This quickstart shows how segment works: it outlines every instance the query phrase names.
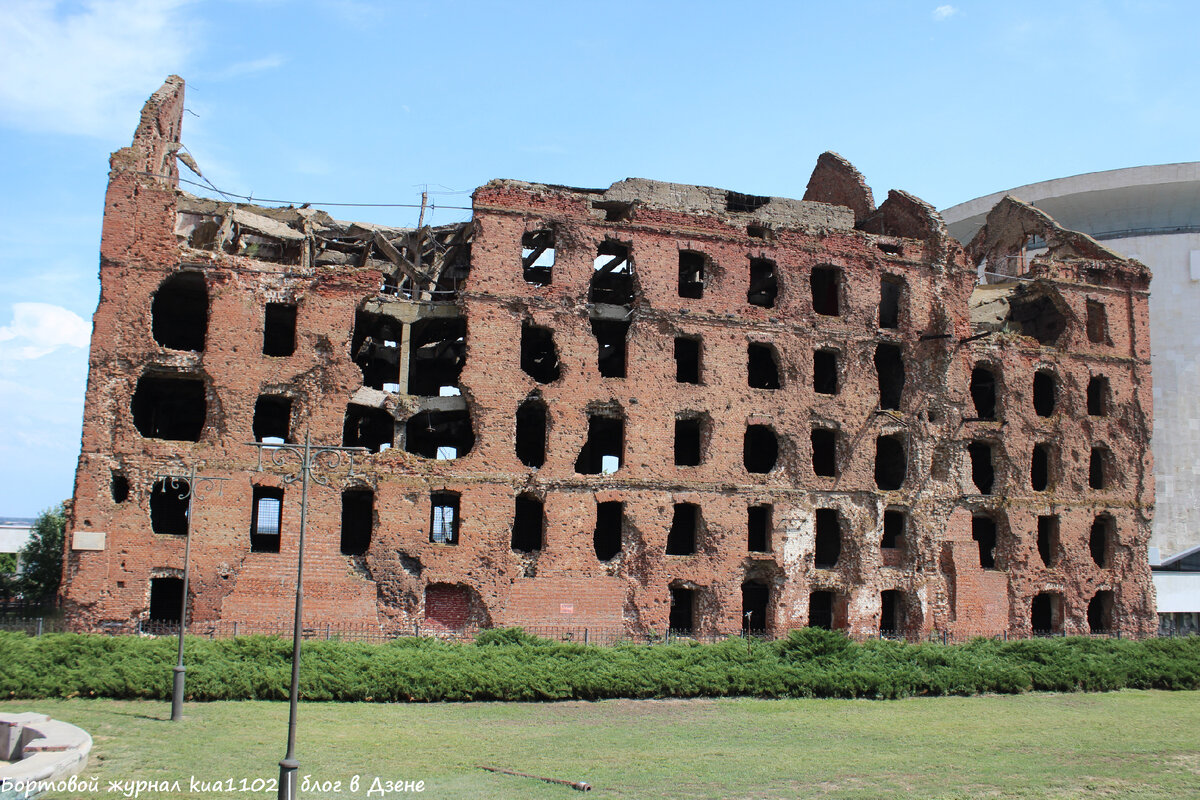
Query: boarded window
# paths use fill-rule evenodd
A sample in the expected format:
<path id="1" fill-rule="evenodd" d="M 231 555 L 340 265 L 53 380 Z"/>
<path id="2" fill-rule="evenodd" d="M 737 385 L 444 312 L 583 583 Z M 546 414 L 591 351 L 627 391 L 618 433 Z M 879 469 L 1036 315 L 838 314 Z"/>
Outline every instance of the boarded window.
<path id="1" fill-rule="evenodd" d="M 151 308 L 153 338 L 160 345 L 170 349 L 199 352 L 204 350 L 207 329 L 208 307 L 208 295 L 204 276 L 197 272 L 180 272 L 165 278 L 154 295 Z"/>
<path id="2" fill-rule="evenodd" d="M 544 530 L 544 504 L 541 498 L 529 492 L 518 494 L 516 499 L 511 541 L 511 549 L 520 552 L 531 552 L 541 550 L 543 546 Z"/>
<path id="3" fill-rule="evenodd" d="M 700 511 L 699 506 L 693 503 L 675 503 L 673 509 L 672 522 L 668 535 L 665 553 L 669 555 L 693 555 L 696 551 L 697 535 L 699 524 Z"/>
<path id="4" fill-rule="evenodd" d="M 160 479 L 153 484 L 149 502 L 150 510 L 151 528 L 154 533 L 185 536 L 189 533 L 188 506 L 188 496 L 191 490 L 188 481 L 180 479 Z"/>
<path id="5" fill-rule="evenodd" d="M 748 506 L 748 534 L 747 549 L 751 552 L 771 552 L 771 535 L 773 511 L 773 506 L 769 504 Z"/>
<path id="6" fill-rule="evenodd" d="M 282 357 L 290 356 L 294 353 L 296 341 L 297 306 L 293 304 L 279 303 L 267 303 L 265 307 L 262 353 L 267 356 Z"/>
<path id="7" fill-rule="evenodd" d="M 748 347 L 748 384 L 751 388 L 768 389 L 779 389 L 780 385 L 778 355 L 773 345 L 752 343 Z"/>
<path id="8" fill-rule="evenodd" d="M 278 553 L 280 549 L 283 489 L 259 486 L 254 488 L 250 537 L 252 552 Z"/>
<path id="9" fill-rule="evenodd" d="M 343 490 L 341 497 L 341 515 L 340 548 L 341 553 L 347 555 L 361 555 L 366 553 L 370 546 L 374 524 L 374 493 L 371 489 L 360 488 Z"/>
<path id="10" fill-rule="evenodd" d="M 445 584 L 428 584 L 424 594 L 424 618 L 426 622 L 451 630 L 459 631 L 465 629 L 470 618 L 471 598 L 468 588 L 464 586 Z"/>
<path id="11" fill-rule="evenodd" d="M 455 545 L 459 543 L 460 520 L 460 495 L 456 492 L 433 492 L 431 496 L 431 507 L 430 542 L 440 544 Z"/>

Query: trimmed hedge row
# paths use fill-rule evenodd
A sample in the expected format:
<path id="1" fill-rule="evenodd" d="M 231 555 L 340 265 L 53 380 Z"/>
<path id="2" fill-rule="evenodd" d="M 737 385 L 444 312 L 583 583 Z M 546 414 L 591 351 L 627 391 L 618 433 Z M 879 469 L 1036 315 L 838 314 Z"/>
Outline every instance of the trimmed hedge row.
<path id="1" fill-rule="evenodd" d="M 512 629 L 482 632 L 472 645 L 425 638 L 406 638 L 383 644 L 330 641 L 304 642 L 301 673 L 301 697 L 311 701 L 396 701 L 543 700 L 714 696 L 896 698 L 918 695 L 960 695 L 1038 691 L 1101 691 L 1125 688 L 1200 689 L 1200 637 L 1135 641 L 1080 638 L 1037 639 L 1003 642 L 982 638 L 963 645 L 909 644 L 887 641 L 852 642 L 840 633 L 806 628 L 774 643 L 754 642 L 748 653 L 745 639 L 703 645 L 684 641 L 669 644 L 601 646 L 552 642 Z M 178 640 L 67 634 L 28 637 L 19 633 L 0 633 L 0 698 L 95 697 L 169 699 Z M 276 637 L 248 636 L 225 640 L 189 639 L 187 643 L 187 695 L 192 700 L 286 699 L 290 680 L 291 642 Z"/>

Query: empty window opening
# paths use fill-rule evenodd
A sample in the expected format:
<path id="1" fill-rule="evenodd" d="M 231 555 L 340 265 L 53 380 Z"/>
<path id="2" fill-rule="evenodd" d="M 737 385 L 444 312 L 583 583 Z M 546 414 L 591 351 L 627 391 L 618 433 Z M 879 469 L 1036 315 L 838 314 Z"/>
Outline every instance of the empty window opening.
<path id="1" fill-rule="evenodd" d="M 726 210 L 730 212 L 738 212 L 747 213 L 755 211 L 770 202 L 770 197 L 757 196 L 731 191 L 726 191 Z"/>
<path id="2" fill-rule="evenodd" d="M 809 609 L 808 626 L 828 630 L 833 630 L 834 593 L 829 591 L 816 591 L 809 594 Z"/>
<path id="3" fill-rule="evenodd" d="M 624 520 L 623 503 L 619 501 L 597 502 L 596 523 L 593 538 L 594 550 L 598 559 L 603 562 L 610 561 L 621 552 L 622 548 L 623 520 Z"/>
<path id="4" fill-rule="evenodd" d="M 699 524 L 700 509 L 698 505 L 693 503 L 674 503 L 672 521 L 667 540 L 665 551 L 667 555 L 692 555 L 696 553 L 697 532 Z"/>
<path id="5" fill-rule="evenodd" d="M 996 383 L 995 374 L 988 368 L 981 366 L 976 366 L 971 373 L 970 391 L 977 418 L 983 420 L 995 420 L 996 408 Z"/>
<path id="6" fill-rule="evenodd" d="M 520 366 L 522 370 L 539 383 L 545 384 L 558 380 L 561 373 L 557 349 L 555 345 L 553 331 L 550 329 L 534 325 L 527 319 L 522 325 Z"/>
<path id="7" fill-rule="evenodd" d="M 972 518 L 972 538 L 977 542 L 979 558 L 979 566 L 984 569 L 996 569 L 996 561 L 997 527 L 995 520 L 987 516 L 977 515 Z"/>
<path id="8" fill-rule="evenodd" d="M 519 494 L 516 499 L 510 549 L 520 552 L 531 552 L 541 550 L 543 546 L 544 526 L 544 504 L 542 499 L 533 494 L 527 492 Z"/>
<path id="9" fill-rule="evenodd" d="M 1037 522 L 1037 549 L 1042 562 L 1047 568 L 1055 565 L 1059 548 L 1059 519 L 1057 515 L 1039 515 Z"/>
<path id="10" fill-rule="evenodd" d="M 1102 590 L 1096 593 L 1089 603 L 1087 611 L 1087 617 L 1090 633 L 1095 634 L 1110 633 L 1113 629 L 1113 613 L 1114 595 L 1112 591 Z"/>
<path id="11" fill-rule="evenodd" d="M 153 298 L 151 308 L 153 338 L 161 346 L 172 349 L 203 352 L 207 330 L 208 306 L 208 295 L 204 276 L 197 272 L 181 272 L 170 276 L 161 283 Z"/>
<path id="12" fill-rule="evenodd" d="M 810 275 L 813 309 L 816 314 L 828 316 L 840 316 L 840 296 L 841 270 L 834 267 L 814 267 Z"/>
<path id="13" fill-rule="evenodd" d="M 405 450 L 425 458 L 441 460 L 453 460 L 467 455 L 473 448 L 475 439 L 469 411 L 462 409 L 447 411 L 426 411 L 413 416 L 407 421 L 405 431 Z"/>
<path id="14" fill-rule="evenodd" d="M 1112 517 L 1106 515 L 1102 515 L 1095 518 L 1090 530 L 1089 539 L 1089 551 L 1096 566 L 1106 568 L 1110 566 L 1111 558 L 1114 524 Z"/>
<path id="15" fill-rule="evenodd" d="M 747 298 L 749 304 L 767 308 L 774 308 L 777 297 L 778 288 L 775 262 L 769 259 L 757 258 L 750 258 L 750 283 Z"/>
<path id="16" fill-rule="evenodd" d="M 835 509 L 817 509 L 815 515 L 815 567 L 820 568 L 835 568 L 841 552 L 841 528 L 839 512 Z"/>
<path id="17" fill-rule="evenodd" d="M 253 488 L 253 497 L 250 539 L 252 552 L 278 553 L 280 549 L 283 489 L 262 486 Z"/>
<path id="18" fill-rule="evenodd" d="M 1009 302 L 1008 329 L 1015 329 L 1023 335 L 1034 337 L 1041 345 L 1054 345 L 1066 328 L 1067 318 L 1050 297 L 1043 294 L 1028 295 L 1011 295 Z"/>
<path id="19" fill-rule="evenodd" d="M 547 434 L 547 408 L 544 402 L 535 397 L 524 401 L 518 409 L 516 416 L 516 436 L 515 443 L 516 455 L 523 465 L 532 468 L 540 468 L 545 462 Z"/>
<path id="20" fill-rule="evenodd" d="M 1103 303 L 1095 300 L 1088 299 L 1086 303 L 1086 330 L 1088 341 L 1094 343 L 1106 343 L 1108 336 L 1106 309 Z"/>
<path id="21" fill-rule="evenodd" d="M 816 393 L 833 395 L 837 394 L 839 389 L 838 370 L 838 351 L 822 349 L 814 351 L 813 356 L 814 371 L 813 376 L 813 388 Z"/>
<path id="22" fill-rule="evenodd" d="M 1049 486 L 1051 453 L 1049 444 L 1040 443 L 1033 446 L 1030 475 L 1032 491 L 1046 491 Z"/>
<path id="23" fill-rule="evenodd" d="M 772 232 L 770 228 L 761 225 L 749 224 L 746 229 L 747 236 L 759 239 L 766 239 L 770 237 Z"/>
<path id="24" fill-rule="evenodd" d="M 598 369 L 601 377 L 618 378 L 626 378 L 626 357 L 627 335 L 630 323 L 626 321 L 591 319 L 591 326 L 598 345 Z"/>
<path id="25" fill-rule="evenodd" d="M 345 489 L 341 496 L 340 552 L 346 555 L 363 555 L 369 550 L 374 524 L 374 493 L 371 489 Z"/>
<path id="26" fill-rule="evenodd" d="M 355 315 L 354 331 L 351 342 L 351 355 L 362 372 L 364 385 L 381 390 L 385 387 L 398 388 L 402 326 L 400 322 L 385 315 L 358 310 Z"/>
<path id="27" fill-rule="evenodd" d="M 874 363 L 878 378 L 879 396 L 879 408 L 897 410 L 901 408 L 901 401 L 906 377 L 901 348 L 897 345 L 882 343 L 875 348 Z"/>
<path id="28" fill-rule="evenodd" d="M 140 378 L 132 398 L 131 407 L 135 427 L 143 437 L 182 441 L 199 441 L 206 417 L 206 393 L 203 379 L 146 374 Z"/>
<path id="29" fill-rule="evenodd" d="M 460 494 L 456 492 L 433 492 L 431 496 L 430 542 L 440 544 L 455 545 L 459 543 L 460 520 Z"/>
<path id="30" fill-rule="evenodd" d="M 748 506 L 748 532 L 747 549 L 751 552 L 771 552 L 771 537 L 773 510 L 773 506 L 769 504 Z"/>
<path id="31" fill-rule="evenodd" d="M 187 481 L 179 479 L 160 479 L 154 483 L 149 502 L 150 510 L 151 528 L 154 533 L 176 535 L 187 535 L 189 530 L 188 509 L 188 495 L 191 489 Z"/>
<path id="32" fill-rule="evenodd" d="M 879 328 L 892 329 L 899 327 L 901 299 L 903 292 L 903 284 L 900 280 L 890 277 L 882 277 L 880 287 Z"/>
<path id="33" fill-rule="evenodd" d="M 289 441 L 292 399 L 280 396 L 263 395 L 258 397 L 255 406 L 252 428 L 255 441 L 281 444 Z"/>
<path id="34" fill-rule="evenodd" d="M 690 299 L 700 299 L 703 295 L 706 259 L 702 253 L 691 251 L 679 251 L 678 296 Z"/>
<path id="35" fill-rule="evenodd" d="M 623 305 L 627 306 L 633 303 L 634 295 L 633 266 L 628 245 L 611 240 L 607 240 L 599 245 L 592 275 L 589 294 L 589 302 L 602 304 Z"/>
<path id="36" fill-rule="evenodd" d="M 522 251 L 521 256 L 524 280 L 532 285 L 543 286 L 551 285 L 552 273 L 556 256 L 554 231 L 546 229 L 525 232 L 522 237 Z"/>
<path id="37" fill-rule="evenodd" d="M 669 626 L 672 631 L 683 634 L 691 634 L 694 630 L 694 624 L 695 590 L 677 586 L 671 586 L 670 591 L 670 601 Z"/>
<path id="38" fill-rule="evenodd" d="M 676 381 L 680 383 L 699 384 L 701 369 L 701 353 L 700 340 L 686 337 L 675 337 L 674 342 L 674 355 L 676 366 Z"/>
<path id="39" fill-rule="evenodd" d="M 575 463 L 575 472 L 579 474 L 612 474 L 620 468 L 623 455 L 624 431 L 624 418 L 592 412 L 589 416 L 588 437 Z"/>
<path id="40" fill-rule="evenodd" d="M 391 413 L 384 410 L 349 404 L 344 418 L 343 435 L 343 445 L 350 447 L 364 447 L 374 454 L 389 448 L 393 445 L 395 432 L 395 420 Z"/>
<path id="41" fill-rule="evenodd" d="M 751 388 L 768 389 L 772 390 L 780 388 L 778 355 L 774 345 L 750 343 L 748 347 L 748 384 Z"/>
<path id="42" fill-rule="evenodd" d="M 1087 412 L 1089 416 L 1107 416 L 1109 403 L 1109 379 L 1101 376 L 1093 376 L 1089 381 L 1087 388 Z"/>
<path id="43" fill-rule="evenodd" d="M 769 586 L 759 581 L 747 581 L 742 584 L 742 628 L 750 632 L 759 633 L 765 632 L 767 625 L 767 617 L 770 595 Z"/>
<path id="44" fill-rule="evenodd" d="M 778 444 L 775 432 L 770 426 L 758 424 L 748 425 L 744 437 L 744 465 L 747 470 L 752 473 L 762 474 L 770 472 L 775 466 L 778 456 Z"/>
<path id="45" fill-rule="evenodd" d="M 881 635 L 892 636 L 902 633 L 905 628 L 905 606 L 903 593 L 898 590 L 886 590 L 880 593 L 881 609 L 880 623 L 879 630 Z"/>
<path id="46" fill-rule="evenodd" d="M 674 462 L 676 466 L 698 466 L 701 462 L 702 434 L 702 419 L 698 417 L 685 417 L 675 419 L 674 452 Z"/>
<path id="47" fill-rule="evenodd" d="M 150 597 L 149 620 L 155 623 L 178 623 L 181 617 L 183 606 L 183 579 L 176 577 L 156 577 L 150 579 Z"/>
<path id="48" fill-rule="evenodd" d="M 262 353 L 267 356 L 280 357 L 290 356 L 294 353 L 296 340 L 297 305 L 285 303 L 267 303 L 265 307 Z"/>
<path id="49" fill-rule="evenodd" d="M 815 475 L 826 477 L 837 477 L 837 445 L 838 433 L 836 429 L 824 428 L 813 428 L 811 432 L 812 460 L 812 467 Z"/>
<path id="50" fill-rule="evenodd" d="M 410 355 L 408 377 L 408 393 L 423 396 L 456 396 L 460 394 L 458 384 L 466 356 L 466 321 L 462 318 L 431 318 L 416 322 L 410 328 Z"/>
<path id="51" fill-rule="evenodd" d="M 891 255 L 902 256 L 903 254 L 903 246 L 893 243 L 879 242 L 877 240 L 876 245 L 881 252 Z"/>
<path id="52" fill-rule="evenodd" d="M 979 441 L 973 441 L 968 446 L 968 452 L 971 463 L 971 472 L 972 480 L 979 493 L 986 495 L 992 493 L 995 480 L 995 475 L 993 459 L 993 448 L 991 443 Z"/>
<path id="53" fill-rule="evenodd" d="M 126 476 L 113 470 L 111 476 L 111 490 L 112 498 L 115 503 L 123 503 L 128 500 L 130 488 L 128 480 Z"/>
<path id="54" fill-rule="evenodd" d="M 1052 372 L 1043 370 L 1035 373 L 1033 380 L 1033 403 L 1036 414 L 1041 417 L 1049 417 L 1053 415 L 1057 402 L 1057 381 Z"/>
<path id="55" fill-rule="evenodd" d="M 876 442 L 875 478 L 878 489 L 888 491 L 900 489 L 905 479 L 907 470 L 907 463 L 906 454 L 903 442 L 896 436 L 880 436 Z"/>
<path id="56" fill-rule="evenodd" d="M 1110 482 L 1110 453 L 1106 447 L 1091 447 L 1089 463 L 1089 485 L 1091 489 L 1101 490 L 1106 489 Z"/>
<path id="57" fill-rule="evenodd" d="M 1031 603 L 1031 627 L 1034 634 L 1044 634 L 1056 632 L 1061 623 L 1061 595 L 1044 592 L 1034 596 Z"/>
<path id="58" fill-rule="evenodd" d="M 906 515 L 900 510 L 885 510 L 883 518 L 883 533 L 880 545 L 882 549 L 896 550 L 904 548 L 904 538 L 906 527 Z"/>

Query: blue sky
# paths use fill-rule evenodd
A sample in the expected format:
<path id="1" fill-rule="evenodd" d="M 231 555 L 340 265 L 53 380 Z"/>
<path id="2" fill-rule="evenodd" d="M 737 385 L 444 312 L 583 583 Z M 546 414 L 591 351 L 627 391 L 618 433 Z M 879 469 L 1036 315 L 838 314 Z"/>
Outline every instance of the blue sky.
<path id="1" fill-rule="evenodd" d="M 496 176 L 598 188 L 629 176 L 717 186 L 755 194 L 800 197 L 819 152 L 837 150 L 862 170 L 880 201 L 891 187 L 904 189 L 942 207 L 1024 183 L 1097 170 L 1198 159 L 1200 74 L 1194 54 L 1200 4 L 1185 2 L 751 2 L 467 2 L 368 2 L 364 0 L 75 1 L 0 0 L 0 385 L 0 516 L 28 516 L 71 495 L 79 446 L 90 320 L 98 298 L 98 249 L 109 153 L 129 143 L 143 101 L 173 72 L 188 82 L 183 139 L 208 179 L 227 192 L 298 202 L 416 203 L 427 185 L 440 223 L 466 218 L 470 190 Z M 328 208 L 336 217 L 411 226 L 414 208 Z"/>

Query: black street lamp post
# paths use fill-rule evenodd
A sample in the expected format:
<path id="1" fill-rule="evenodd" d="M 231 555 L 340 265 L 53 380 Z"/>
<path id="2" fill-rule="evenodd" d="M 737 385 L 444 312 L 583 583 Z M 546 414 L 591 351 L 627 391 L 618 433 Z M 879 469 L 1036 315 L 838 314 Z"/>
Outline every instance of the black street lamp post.
<path id="1" fill-rule="evenodd" d="M 320 485 L 328 485 L 328 478 L 318 472 L 336 470 L 346 461 L 353 475 L 353 454 L 369 452 L 363 447 L 312 446 L 310 435 L 306 432 L 304 444 L 253 442 L 246 444 L 258 448 L 260 472 L 262 468 L 262 455 L 264 450 L 268 451 L 272 463 L 279 467 L 289 466 L 289 461 L 295 459 L 294 471 L 281 477 L 285 485 L 301 481 L 301 502 L 297 570 L 287 750 L 283 759 L 279 762 L 280 770 L 277 800 L 295 800 L 297 796 L 296 785 L 296 774 L 299 764 L 295 757 L 300 658 L 301 654 L 303 584 L 303 565 L 306 529 L 307 495 L 310 478 Z"/>
<path id="2" fill-rule="evenodd" d="M 189 473 L 185 475 L 166 473 L 157 473 L 154 477 L 162 481 L 164 490 L 179 491 L 178 498 L 187 500 L 188 504 L 186 515 L 188 526 L 185 547 L 182 598 L 179 627 L 177 664 L 173 669 L 173 682 L 171 716 L 171 721 L 180 721 L 182 717 L 185 683 L 184 642 L 189 606 L 190 554 L 193 535 L 193 506 L 195 497 L 199 494 L 215 491 L 217 495 L 222 494 L 220 485 L 215 482 L 229 480 L 228 478 L 210 477 L 199 477 L 193 464 Z"/>

